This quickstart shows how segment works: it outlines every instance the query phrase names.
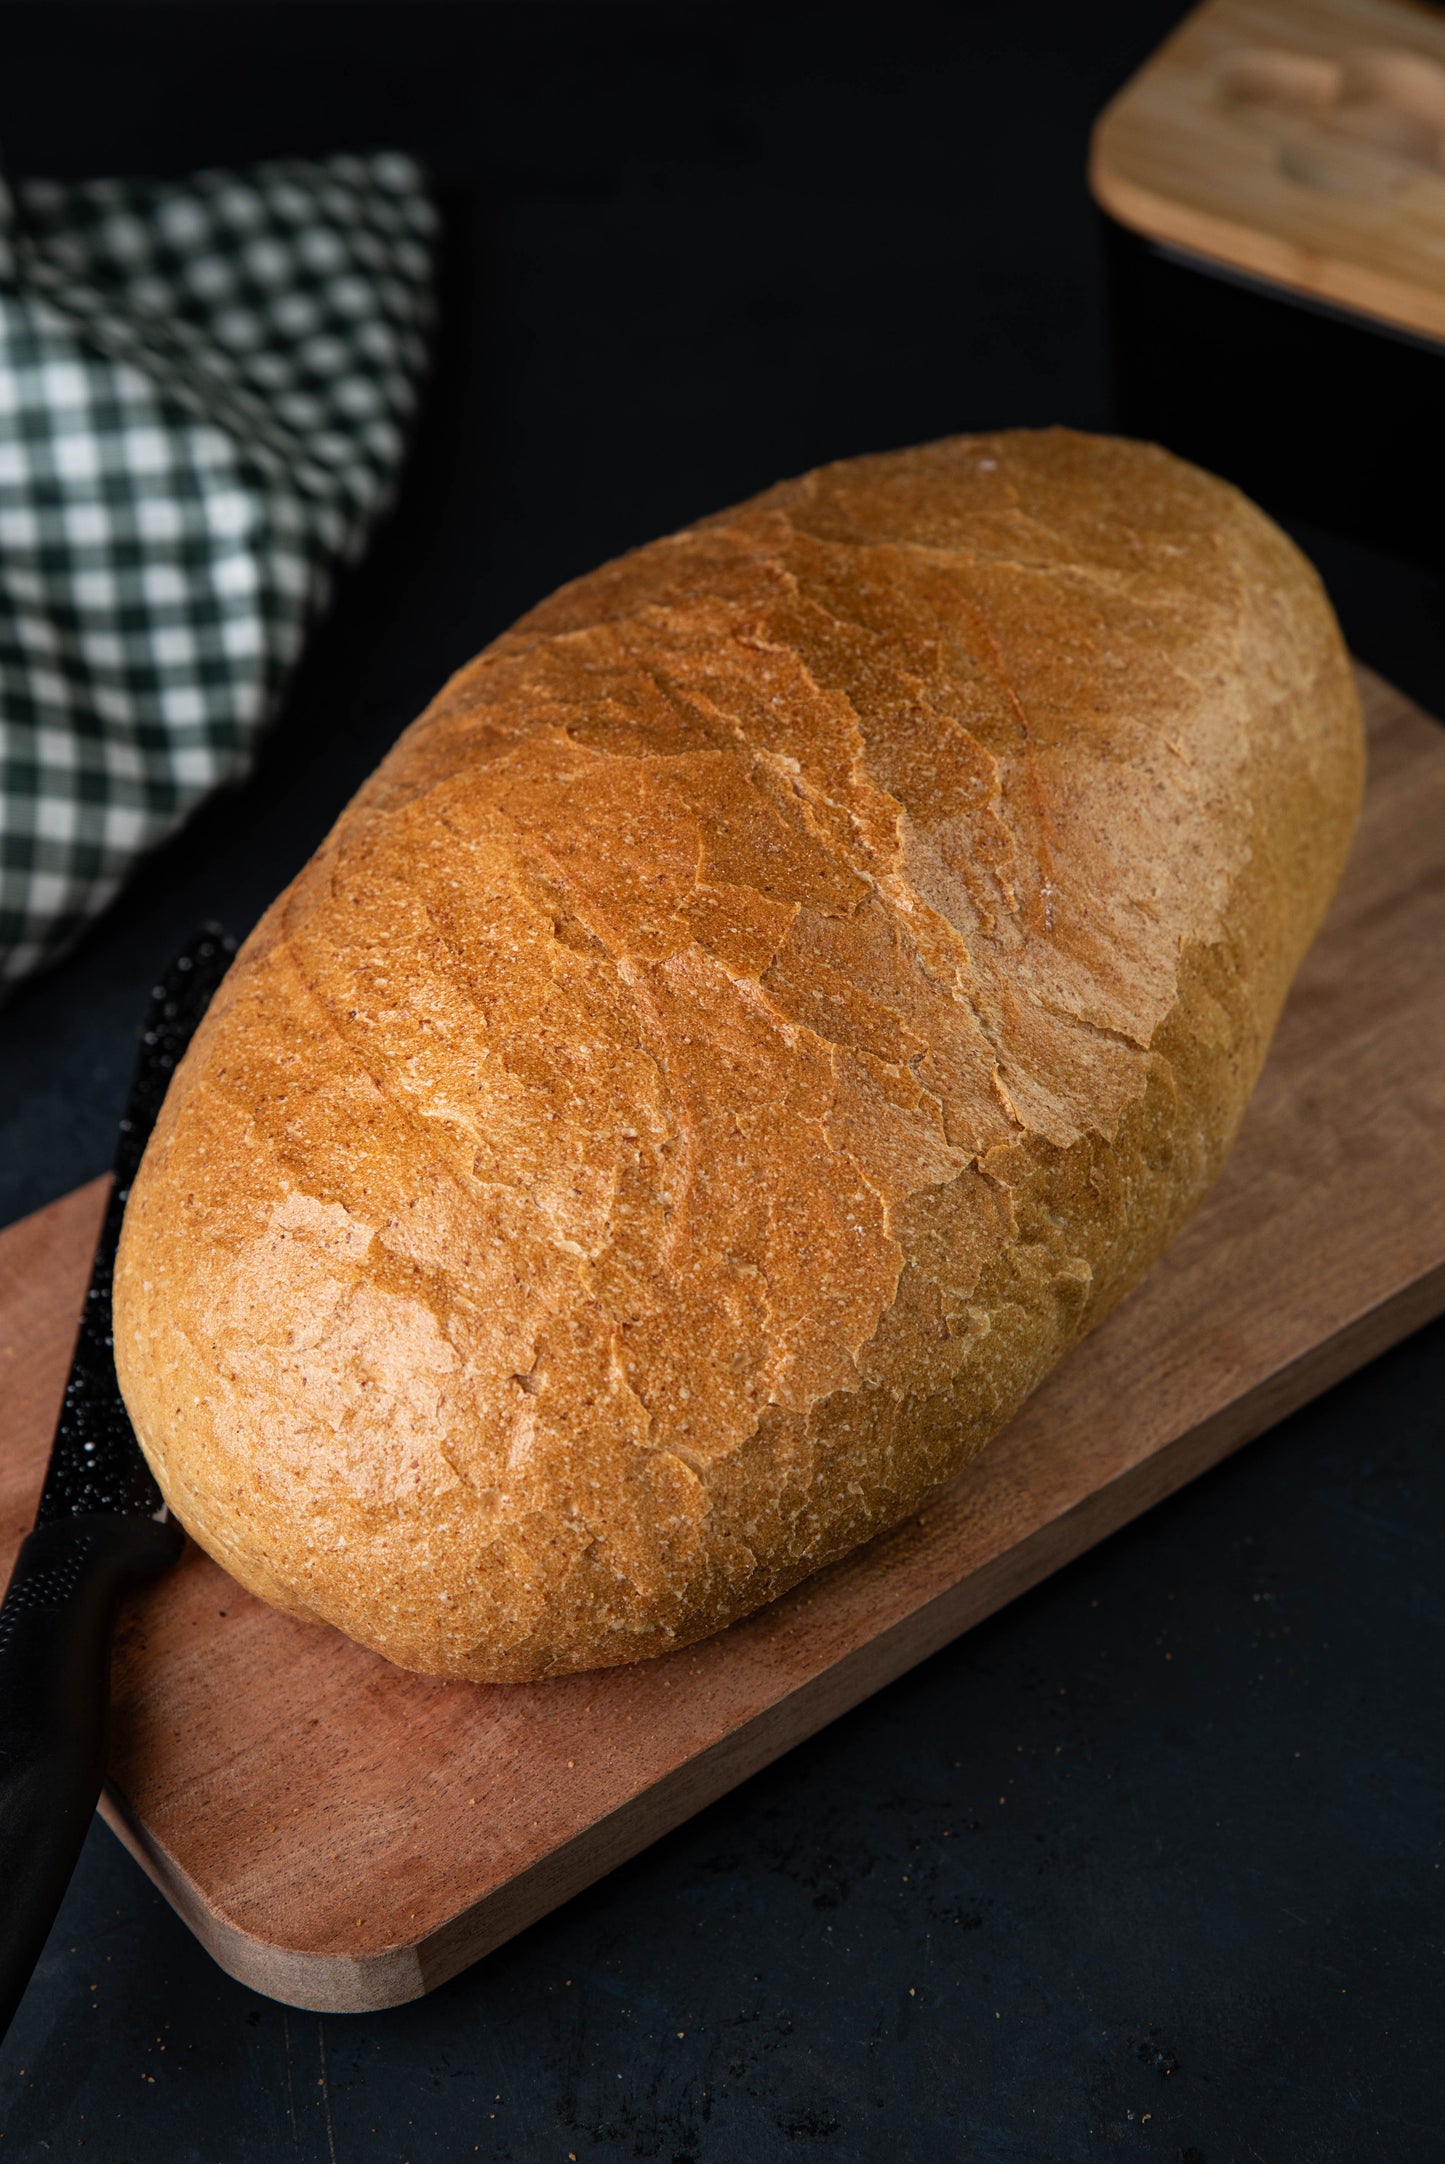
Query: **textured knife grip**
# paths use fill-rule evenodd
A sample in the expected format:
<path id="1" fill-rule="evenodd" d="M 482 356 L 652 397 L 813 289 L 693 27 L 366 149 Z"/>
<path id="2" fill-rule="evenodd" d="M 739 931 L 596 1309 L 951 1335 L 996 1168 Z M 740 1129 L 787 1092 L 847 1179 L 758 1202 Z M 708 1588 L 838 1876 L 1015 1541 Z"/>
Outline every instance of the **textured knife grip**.
<path id="1" fill-rule="evenodd" d="M 146 1519 L 85 1515 L 54 1520 L 28 1535 L 20 1550 L 0 1614 L 0 2035 L 8 2027 L 59 1907 L 87 1830 L 104 1777 L 111 1633 L 117 1601 L 127 1585 L 162 1569 L 177 1557 L 184 1540 L 179 1527 Z"/>

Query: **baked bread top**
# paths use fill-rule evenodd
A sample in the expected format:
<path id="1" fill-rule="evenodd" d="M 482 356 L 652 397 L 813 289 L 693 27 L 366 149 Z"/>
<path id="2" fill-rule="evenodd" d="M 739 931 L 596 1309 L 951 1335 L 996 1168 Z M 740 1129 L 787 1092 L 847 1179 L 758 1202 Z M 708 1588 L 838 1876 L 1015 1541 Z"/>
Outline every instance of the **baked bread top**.
<path id="1" fill-rule="evenodd" d="M 1213 1179 L 1234 1134 L 1289 982 L 1342 867 L 1362 783 L 1359 709 L 1339 632 L 1315 574 L 1284 536 L 1233 489 L 1148 446 L 1056 431 L 965 438 L 819 469 L 564 587 L 459 673 L 397 745 L 241 952 L 174 1083 L 130 1201 L 116 1280 L 116 1363 L 141 1442 L 182 1522 L 245 1585 L 428 1674 L 525 1678 L 664 1652 L 738 1617 L 910 1510 L 1000 1427 L 1043 1374 L 1143 1273 Z"/>

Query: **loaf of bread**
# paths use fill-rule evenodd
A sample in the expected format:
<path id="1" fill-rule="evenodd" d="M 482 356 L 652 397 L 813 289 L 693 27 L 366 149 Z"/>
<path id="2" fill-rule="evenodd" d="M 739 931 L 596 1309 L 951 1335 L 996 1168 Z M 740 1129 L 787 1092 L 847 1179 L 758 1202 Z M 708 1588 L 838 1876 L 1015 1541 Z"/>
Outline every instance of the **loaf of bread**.
<path id="1" fill-rule="evenodd" d="M 175 1080 L 128 1207 L 116 1287 L 116 1362 L 139 1439 L 183 1525 L 247 1588 L 428 1675 L 519 1680 L 658 1655 L 739 1618 L 914 1509 L 1000 1429 L 1044 1373 L 1137 1282 L 1212 1182 L 1233 1139 L 1288 985 L 1341 871 L 1362 786 L 1359 708 L 1338 629 L 1316 576 L 1285 537 L 1233 489 L 1148 446 L 1054 431 L 967 438 L 826 467 L 608 565 L 551 597 L 458 674 L 399 743 L 243 949 Z"/>

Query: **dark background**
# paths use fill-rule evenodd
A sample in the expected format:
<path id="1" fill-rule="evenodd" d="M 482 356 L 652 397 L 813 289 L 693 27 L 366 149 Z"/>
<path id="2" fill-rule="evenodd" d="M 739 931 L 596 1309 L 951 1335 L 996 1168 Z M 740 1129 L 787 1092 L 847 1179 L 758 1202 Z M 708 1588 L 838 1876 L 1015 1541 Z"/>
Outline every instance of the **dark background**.
<path id="1" fill-rule="evenodd" d="M 1445 1327 L 1383 1360 L 428 2000 L 382 2016 L 320 2019 L 261 2001 L 220 1974 L 105 1832 L 97 1829 L 0 2064 L 0 2157 L 315 2164 L 468 2158 L 727 2164 L 815 2155 L 834 2164 L 1061 2164 L 1133 2154 L 1176 2164 L 1406 2164 L 1440 2157 L 1442 1451 Z M 1111 420 L 1101 256 L 1083 175 L 1091 119 L 1183 11 L 1165 0 L 878 7 L 496 4 L 47 5 L 1 7 L 0 138 L 17 173 L 163 172 L 267 154 L 400 143 L 431 164 L 446 207 L 443 326 L 436 373 L 399 509 L 317 635 L 255 774 L 156 858 L 74 954 L 0 1011 L 0 1223 L 43 1203 L 106 1165 L 139 1012 L 156 962 L 206 915 L 244 931 L 439 681 L 542 592 L 607 556 L 822 459 L 981 426 Z M 1445 713 L 1445 580 L 1318 525 L 1303 529 L 1358 653 Z M 1233 374 L 1214 394 L 1246 411 L 1252 386 Z"/>

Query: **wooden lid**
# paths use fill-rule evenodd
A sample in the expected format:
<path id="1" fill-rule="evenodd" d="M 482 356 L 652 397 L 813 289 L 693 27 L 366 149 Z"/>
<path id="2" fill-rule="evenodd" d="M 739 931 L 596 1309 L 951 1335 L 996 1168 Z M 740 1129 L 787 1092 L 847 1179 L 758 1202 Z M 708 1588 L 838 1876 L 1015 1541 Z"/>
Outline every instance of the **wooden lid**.
<path id="1" fill-rule="evenodd" d="M 1445 11 L 1406 0 L 1206 0 L 1146 64 L 1101 116 L 1094 132 L 1089 175 L 1096 200 L 1119 222 L 1151 239 L 1169 243 L 1306 296 L 1330 302 L 1434 339 L 1445 339 Z"/>

